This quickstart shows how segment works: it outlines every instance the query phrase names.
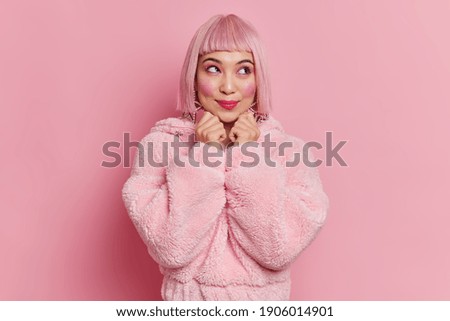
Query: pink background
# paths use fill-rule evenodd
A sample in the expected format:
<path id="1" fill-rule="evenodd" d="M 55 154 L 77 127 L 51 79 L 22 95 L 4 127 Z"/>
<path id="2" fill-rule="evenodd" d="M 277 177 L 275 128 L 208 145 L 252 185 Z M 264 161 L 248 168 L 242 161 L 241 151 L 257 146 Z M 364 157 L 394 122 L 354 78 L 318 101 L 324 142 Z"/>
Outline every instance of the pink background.
<path id="1" fill-rule="evenodd" d="M 449 213 L 450 151 L 449 147 L 450 91 L 450 1 L 210 1 L 43 1 L 3 1 L 0 5 L 0 93 L 2 144 L 1 149 L 0 300 L 159 300 L 162 277 L 127 216 L 121 197 L 121 189 L 131 170 L 122 166 L 108 170 L 100 162 L 112 160 L 102 154 L 102 145 L 109 141 L 122 142 L 123 132 L 129 132 L 133 140 L 140 140 L 160 118 L 179 115 L 174 111 L 179 72 L 189 41 L 200 25 L 215 13 L 235 13 L 251 21 L 259 31 L 267 47 L 272 75 L 275 116 L 284 124 L 286 131 L 304 139 L 325 143 L 325 132 L 333 131 L 333 141 L 349 140 L 340 153 L 350 166 L 319 167 L 331 204 L 328 220 L 318 237 L 292 266 L 292 300 L 450 300 Z"/>

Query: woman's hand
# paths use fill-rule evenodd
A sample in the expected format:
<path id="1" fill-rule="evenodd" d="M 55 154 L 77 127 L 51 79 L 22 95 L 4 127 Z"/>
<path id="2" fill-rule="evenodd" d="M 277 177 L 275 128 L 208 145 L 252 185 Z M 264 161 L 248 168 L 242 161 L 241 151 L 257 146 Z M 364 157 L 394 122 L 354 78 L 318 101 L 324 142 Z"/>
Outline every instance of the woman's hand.
<path id="1" fill-rule="evenodd" d="M 211 142 L 217 142 L 221 143 L 223 141 L 227 138 L 225 129 L 223 124 L 218 117 L 214 115 L 207 111 L 205 111 L 204 114 L 196 126 L 195 130 L 196 140 L 206 143 Z"/>
<path id="2" fill-rule="evenodd" d="M 260 135 L 260 131 L 257 125 L 257 123 L 252 113 L 248 112 L 244 112 L 239 116 L 234 125 L 230 131 L 228 136 L 232 142 L 236 142 L 240 144 L 250 141 L 257 141 Z"/>

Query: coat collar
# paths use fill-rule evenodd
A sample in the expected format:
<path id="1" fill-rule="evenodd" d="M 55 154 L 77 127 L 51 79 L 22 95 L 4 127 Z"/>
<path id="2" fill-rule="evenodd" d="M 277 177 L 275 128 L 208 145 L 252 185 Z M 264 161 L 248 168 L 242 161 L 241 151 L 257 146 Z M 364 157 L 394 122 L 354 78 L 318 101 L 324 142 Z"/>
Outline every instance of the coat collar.
<path id="1" fill-rule="evenodd" d="M 180 117 L 170 117 L 161 120 L 155 123 L 155 126 L 151 130 L 151 132 L 157 131 L 175 135 L 184 134 L 190 135 L 195 129 L 195 125 L 188 119 Z M 261 134 L 264 134 L 271 131 L 276 130 L 283 132 L 285 131 L 279 121 L 275 119 L 271 114 L 267 119 L 258 124 Z"/>

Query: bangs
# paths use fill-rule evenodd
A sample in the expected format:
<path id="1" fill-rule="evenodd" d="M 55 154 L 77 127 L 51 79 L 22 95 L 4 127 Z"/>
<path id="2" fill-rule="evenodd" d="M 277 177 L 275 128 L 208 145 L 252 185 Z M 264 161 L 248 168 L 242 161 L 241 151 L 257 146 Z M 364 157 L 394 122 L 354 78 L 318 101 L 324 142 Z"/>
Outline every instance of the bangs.
<path id="1" fill-rule="evenodd" d="M 247 37 L 252 28 L 244 24 L 242 20 L 238 19 L 235 19 L 233 15 L 229 15 L 219 20 L 207 30 L 203 41 L 200 46 L 199 54 L 202 55 L 217 51 L 241 51 L 252 52 L 251 40 Z"/>

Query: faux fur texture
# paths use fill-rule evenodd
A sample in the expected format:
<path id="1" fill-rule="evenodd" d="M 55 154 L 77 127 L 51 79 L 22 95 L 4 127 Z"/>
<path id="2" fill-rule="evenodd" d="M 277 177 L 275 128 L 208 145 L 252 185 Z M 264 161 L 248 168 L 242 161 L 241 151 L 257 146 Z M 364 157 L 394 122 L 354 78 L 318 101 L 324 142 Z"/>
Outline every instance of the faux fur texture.
<path id="1" fill-rule="evenodd" d="M 139 156 L 135 160 L 131 176 L 124 185 L 122 195 L 129 215 L 152 257 L 159 265 L 164 277 L 161 293 L 164 300 L 289 300 L 290 288 L 290 265 L 315 237 L 326 219 L 328 207 L 328 199 L 322 188 L 317 168 L 307 167 L 301 162 L 295 167 L 287 166 L 286 162 L 294 159 L 294 153 L 301 153 L 304 142 L 286 134 L 277 120 L 271 116 L 259 126 L 261 134 L 257 146 L 247 148 L 259 156 L 260 161 L 257 166 L 245 167 L 240 162 L 254 160 L 238 147 L 229 147 L 226 153 L 210 159 L 211 163 L 219 159 L 219 165 L 213 168 L 203 161 L 205 143 L 197 142 L 193 158 L 199 162 L 199 166 L 192 166 L 188 160 L 188 147 L 180 148 L 180 159 L 186 166 L 176 165 L 171 144 L 177 136 L 183 142 L 188 142 L 188 136 L 194 133 L 194 125 L 186 119 L 168 118 L 157 122 L 150 132 L 141 142 L 144 147 L 144 166 L 139 166 Z M 271 159 L 277 166 L 271 167 L 264 160 L 264 149 L 261 144 L 268 133 L 277 148 L 271 148 Z M 162 162 L 164 153 L 163 143 L 168 144 L 168 164 L 159 168 L 148 163 L 149 156 L 156 162 Z M 292 142 L 293 147 L 285 149 L 283 153 L 278 149 L 282 142 Z M 210 156 L 215 147 L 209 150 Z"/>

